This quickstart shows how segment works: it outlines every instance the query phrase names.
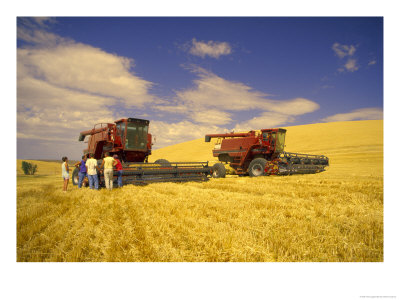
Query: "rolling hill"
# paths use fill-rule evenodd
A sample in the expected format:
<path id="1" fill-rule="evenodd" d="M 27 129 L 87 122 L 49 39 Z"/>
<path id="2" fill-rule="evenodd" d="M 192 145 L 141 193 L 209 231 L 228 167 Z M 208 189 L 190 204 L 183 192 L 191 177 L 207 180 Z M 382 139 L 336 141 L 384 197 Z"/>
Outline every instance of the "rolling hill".
<path id="1" fill-rule="evenodd" d="M 331 169 L 335 170 L 339 165 L 343 165 L 357 163 L 359 172 L 366 172 L 373 164 L 375 173 L 383 174 L 383 120 L 369 120 L 367 121 L 357 121 L 322 123 L 296 126 L 284 127 L 287 131 L 286 136 L 286 143 L 285 151 L 291 152 L 326 155 L 330 158 Z M 219 160 L 212 156 L 212 150 L 214 146 L 214 142 L 206 143 L 203 138 L 166 147 L 161 149 L 155 150 L 149 160 L 152 161 L 162 158 L 166 159 L 172 162 L 187 161 L 209 161 L 211 165 Z"/>

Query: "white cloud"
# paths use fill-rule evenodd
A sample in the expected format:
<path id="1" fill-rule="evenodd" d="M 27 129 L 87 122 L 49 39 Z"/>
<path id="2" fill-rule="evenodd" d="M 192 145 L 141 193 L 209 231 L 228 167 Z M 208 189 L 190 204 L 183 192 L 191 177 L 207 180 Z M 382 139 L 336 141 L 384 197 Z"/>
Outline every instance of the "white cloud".
<path id="1" fill-rule="evenodd" d="M 18 39 L 23 40 L 30 43 L 43 46 L 46 45 L 55 45 L 59 43 L 66 42 L 70 41 L 69 40 L 61 37 L 52 33 L 37 29 L 29 30 L 18 28 L 17 31 L 17 35 Z"/>
<path id="2" fill-rule="evenodd" d="M 122 100 L 125 105 L 130 106 L 140 107 L 144 104 L 157 100 L 147 92 L 153 84 L 133 74 L 130 70 L 133 65 L 133 61 L 129 59 L 105 52 L 100 49 L 86 45 L 75 43 L 62 43 L 54 47 L 50 47 L 18 49 L 18 78 L 25 77 L 36 78 L 54 86 L 79 91 L 82 93 L 94 94 Z"/>
<path id="3" fill-rule="evenodd" d="M 332 48 L 336 55 L 341 59 L 347 57 L 347 61 L 346 62 L 342 67 L 338 68 L 338 71 L 341 72 L 347 71 L 352 72 L 356 71 L 360 68 L 357 64 L 357 60 L 353 56 L 356 51 L 356 47 L 352 45 L 343 45 L 336 42 L 336 43 L 333 44 Z"/>
<path id="4" fill-rule="evenodd" d="M 54 108 L 60 111 L 76 113 L 97 111 L 97 110 L 116 103 L 114 98 L 95 95 L 71 89 L 60 87 L 30 76 L 22 76 L 18 75 L 17 98 L 17 107 L 19 112 L 26 111 L 34 112 L 38 113 L 44 110 Z"/>
<path id="5" fill-rule="evenodd" d="M 343 58 L 347 56 L 353 56 L 356 50 L 356 47 L 352 45 L 343 45 L 337 42 L 333 44 L 332 49 L 339 58 Z"/>
<path id="6" fill-rule="evenodd" d="M 299 115 L 315 111 L 320 107 L 317 103 L 307 99 L 302 98 L 298 98 L 286 100 L 275 100 L 269 99 L 269 95 L 255 90 L 249 86 L 239 82 L 229 81 L 199 67 L 192 67 L 192 71 L 197 74 L 198 79 L 194 80 L 195 87 L 177 92 L 177 98 L 182 104 L 197 110 L 202 109 L 215 109 L 227 111 L 239 111 L 257 109 L 267 111 L 273 111 L 293 115 Z"/>
<path id="7" fill-rule="evenodd" d="M 295 98 L 288 100 L 271 100 L 264 106 L 265 110 L 269 110 L 275 112 L 291 115 L 301 115 L 312 112 L 318 110 L 320 106 L 316 102 L 303 98 Z"/>
<path id="8" fill-rule="evenodd" d="M 33 45 L 17 49 L 17 127 L 18 153 L 26 157 L 29 149 L 23 149 L 32 143 L 37 149 L 51 147 L 45 151 L 37 153 L 35 157 L 58 151 L 62 140 L 77 141 L 80 131 L 90 129 L 98 122 L 112 122 L 124 113 L 120 108 L 118 112 L 113 111 L 116 107 L 123 108 L 140 108 L 148 104 L 163 102 L 149 93 L 152 83 L 141 78 L 132 72 L 133 60 L 103 51 L 103 50 L 62 38 L 42 29 L 48 23 L 48 19 L 32 19 L 19 20 L 18 33 L 18 38 Z M 86 144 L 80 143 L 74 148 L 62 146 L 73 153 L 81 153 Z M 45 141 L 58 141 L 45 147 Z"/>
<path id="9" fill-rule="evenodd" d="M 234 131 L 238 132 L 239 131 L 246 131 L 264 129 L 277 127 L 288 122 L 292 122 L 296 119 L 294 117 L 289 115 L 272 112 L 263 112 L 260 116 L 252 118 L 252 119 L 247 121 L 236 124 Z"/>
<path id="10" fill-rule="evenodd" d="M 18 27 L 23 28 L 27 30 L 32 29 L 45 29 L 49 28 L 49 25 L 56 23 L 56 19 L 52 17 L 17 17 Z"/>
<path id="11" fill-rule="evenodd" d="M 155 106 L 154 109 L 159 110 L 164 112 L 182 114 L 189 113 L 189 108 L 183 105 L 181 105 L 178 103 L 172 103 L 172 105 L 163 105 Z"/>
<path id="12" fill-rule="evenodd" d="M 353 72 L 357 70 L 358 70 L 359 66 L 358 68 L 356 59 L 348 59 L 348 60 L 344 66 L 347 71 Z"/>
<path id="13" fill-rule="evenodd" d="M 244 83 L 228 81 L 216 75 L 201 68 L 194 68 L 193 70 L 199 78 L 194 80 L 195 87 L 180 91 L 177 92 L 178 99 L 190 106 L 209 107 L 216 107 L 224 109 L 237 110 L 249 109 L 254 107 L 254 104 L 259 102 L 266 95 L 256 91 L 253 91 L 251 87 L 242 84 Z"/>
<path id="14" fill-rule="evenodd" d="M 230 45 L 226 42 L 210 41 L 206 42 L 202 41 L 198 41 L 194 38 L 193 40 L 192 38 L 192 45 L 189 51 L 190 54 L 204 58 L 207 55 L 214 58 L 218 58 L 222 55 L 227 55 L 231 54 L 232 50 Z"/>
<path id="15" fill-rule="evenodd" d="M 229 81 L 216 75 L 213 73 L 197 66 L 192 66 L 188 69 L 197 75 L 197 79 L 194 80 L 194 87 L 176 92 L 176 98 L 173 105 L 154 106 L 153 108 L 161 111 L 183 115 L 190 124 L 195 123 L 206 126 L 229 126 L 231 130 L 242 131 L 272 127 L 295 121 L 296 116 L 311 112 L 319 109 L 319 105 L 315 102 L 304 98 L 297 98 L 286 100 L 276 100 L 270 99 L 269 95 L 252 89 L 251 87 L 240 82 Z M 235 124 L 235 114 L 244 111 L 253 111 L 257 116 L 249 120 L 241 122 Z M 186 138 L 190 139 L 190 135 Z"/>
<path id="16" fill-rule="evenodd" d="M 383 119 L 383 110 L 380 108 L 363 108 L 361 109 L 357 109 L 352 111 L 348 113 L 343 113 L 332 115 L 321 120 L 324 122 L 332 122 L 343 121 L 364 120 L 378 120 Z"/>
<path id="17" fill-rule="evenodd" d="M 212 133 L 227 132 L 228 129 L 213 125 L 208 124 L 204 125 L 195 124 L 195 123 L 186 120 L 181 122 L 171 123 L 160 121 L 154 121 L 150 123 L 150 130 L 153 135 L 156 136 L 156 143 L 153 147 L 156 149 L 175 144 L 196 139 L 202 138 L 208 133 Z"/>
<path id="18" fill-rule="evenodd" d="M 229 123 L 232 121 L 230 113 L 219 110 L 212 109 L 210 110 L 201 111 L 193 112 L 191 116 L 194 122 L 206 124 L 221 125 Z"/>
<path id="19" fill-rule="evenodd" d="M 62 42 L 72 42 L 71 40 L 67 39 L 46 31 L 49 27 L 49 25 L 55 23 L 55 19 L 51 18 L 43 17 L 18 17 L 17 20 L 17 38 L 26 42 L 36 45 L 46 46 L 55 45 Z"/>
<path id="20" fill-rule="evenodd" d="M 100 121 L 113 120 L 113 114 L 109 107 L 118 103 L 128 106 L 141 107 L 146 101 L 151 102 L 154 98 L 147 93 L 148 83 L 128 72 L 130 64 L 128 60 L 85 45 L 73 44 L 61 45 L 54 48 L 46 48 L 18 49 L 17 56 L 18 63 L 17 80 L 18 131 L 25 134 L 30 128 L 37 133 L 40 126 L 48 132 L 50 127 L 63 128 L 63 122 L 74 128 L 91 126 Z M 28 120 L 32 125 L 23 126 Z M 40 120 L 40 122 L 33 122 L 33 120 Z"/>
<path id="21" fill-rule="evenodd" d="M 245 131 L 264 128 L 273 127 L 294 121 L 296 116 L 311 112 L 319 109 L 319 105 L 315 102 L 304 98 L 297 98 L 286 100 L 276 100 L 270 99 L 269 95 L 252 89 L 251 87 L 240 82 L 229 81 L 199 67 L 193 66 L 188 68 L 198 76 L 194 81 L 194 87 L 176 92 L 176 97 L 174 105 L 160 106 L 156 106 L 153 108 L 170 113 L 176 113 L 184 115 L 189 123 L 207 124 L 204 126 L 230 126 L 232 130 L 239 131 L 237 130 Z M 249 120 L 234 124 L 235 113 L 243 111 L 253 111 L 258 115 Z"/>

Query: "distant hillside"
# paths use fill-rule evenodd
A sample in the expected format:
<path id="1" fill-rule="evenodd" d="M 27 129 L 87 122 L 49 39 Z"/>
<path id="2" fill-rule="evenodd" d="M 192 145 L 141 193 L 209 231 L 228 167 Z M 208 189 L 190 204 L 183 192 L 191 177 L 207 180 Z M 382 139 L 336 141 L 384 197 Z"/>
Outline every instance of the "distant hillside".
<path id="1" fill-rule="evenodd" d="M 344 162 L 348 160 L 361 159 L 362 154 L 368 153 L 369 160 L 375 157 L 382 162 L 383 155 L 383 120 L 369 120 L 365 121 L 354 121 L 323 123 L 295 126 L 283 127 L 287 129 L 286 138 L 286 151 L 303 153 L 328 155 L 332 162 Z M 182 143 L 155 150 L 150 158 L 150 162 L 162 158 L 172 161 L 209 161 L 212 163 L 218 161 L 212 155 L 212 150 L 214 146 L 214 142 L 206 143 L 202 137 L 200 139 Z M 379 164 L 380 171 L 384 167 Z"/>
<path id="2" fill-rule="evenodd" d="M 323 152 L 328 155 L 335 154 L 352 153 L 353 150 L 362 151 L 383 151 L 383 120 L 369 120 L 367 121 L 356 121 L 338 122 L 324 123 L 286 127 L 287 131 L 286 138 L 287 151 L 292 152 L 305 152 L 316 153 Z"/>
<path id="3" fill-rule="evenodd" d="M 61 161 L 58 162 L 52 161 L 28 160 L 24 159 L 23 160 L 19 159 L 17 159 L 17 163 L 16 167 L 17 175 L 22 175 L 24 174 L 22 168 L 22 161 L 25 161 L 38 166 L 38 169 L 36 175 L 54 175 L 59 174 L 61 177 Z M 69 165 L 70 165 L 74 164 L 70 160 Z"/>

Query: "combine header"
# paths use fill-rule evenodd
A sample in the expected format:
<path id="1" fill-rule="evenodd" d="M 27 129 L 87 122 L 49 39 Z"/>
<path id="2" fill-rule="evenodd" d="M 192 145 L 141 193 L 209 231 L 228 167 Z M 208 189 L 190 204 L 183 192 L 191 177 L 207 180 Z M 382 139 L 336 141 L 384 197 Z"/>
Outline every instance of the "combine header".
<path id="1" fill-rule="evenodd" d="M 329 164 L 329 160 L 326 156 L 284 152 L 284 148 L 286 129 L 279 128 L 275 129 L 263 129 L 260 131 L 251 131 L 244 133 L 208 134 L 205 137 L 205 142 L 210 142 L 212 138 L 218 138 L 213 151 L 213 156 L 218 158 L 221 162 L 228 163 L 235 171 L 239 175 L 248 175 L 252 176 L 271 175 L 308 174 L 316 173 L 324 171 Z M 213 166 L 214 170 L 213 177 L 225 177 L 226 172 L 225 167 L 222 163 L 218 163 Z"/>
<path id="2" fill-rule="evenodd" d="M 207 176 L 212 174 L 212 169 L 208 166 L 208 162 L 195 162 L 175 163 L 162 159 L 157 160 L 153 163 L 148 163 L 148 158 L 151 153 L 152 145 L 152 136 L 148 133 L 149 121 L 147 120 L 132 118 L 118 120 L 113 123 L 104 123 L 96 124 L 93 129 L 81 132 L 79 137 L 79 141 L 84 141 L 86 136 L 89 136 L 88 143 L 88 148 L 84 150 L 84 154 L 94 154 L 94 158 L 98 160 L 102 159 L 107 151 L 112 155 L 117 154 L 123 165 L 123 182 L 128 183 L 141 184 L 151 182 L 162 182 L 171 181 L 175 182 L 192 181 L 203 181 L 208 180 Z M 72 177 L 72 181 L 74 185 L 78 185 L 78 176 L 79 170 L 76 168 L 73 172 Z M 104 183 L 104 175 L 100 175 L 100 184 Z"/>

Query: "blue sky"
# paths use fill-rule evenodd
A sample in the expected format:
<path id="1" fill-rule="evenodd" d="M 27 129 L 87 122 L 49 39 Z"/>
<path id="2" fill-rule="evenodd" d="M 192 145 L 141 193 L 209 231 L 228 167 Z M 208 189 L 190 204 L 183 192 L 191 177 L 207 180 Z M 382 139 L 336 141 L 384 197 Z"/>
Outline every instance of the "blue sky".
<path id="1" fill-rule="evenodd" d="M 90 128 L 97 122 L 111 122 L 122 117 L 136 117 L 150 119 L 152 133 L 157 136 L 156 148 L 202 137 L 207 133 L 246 130 L 325 122 L 383 118 L 383 18 L 374 17 L 306 18 L 253 17 L 217 18 L 153 18 L 147 17 L 125 18 L 17 18 L 17 157 L 59 159 L 62 155 L 78 158 L 86 144 L 77 142 L 79 132 Z"/>

